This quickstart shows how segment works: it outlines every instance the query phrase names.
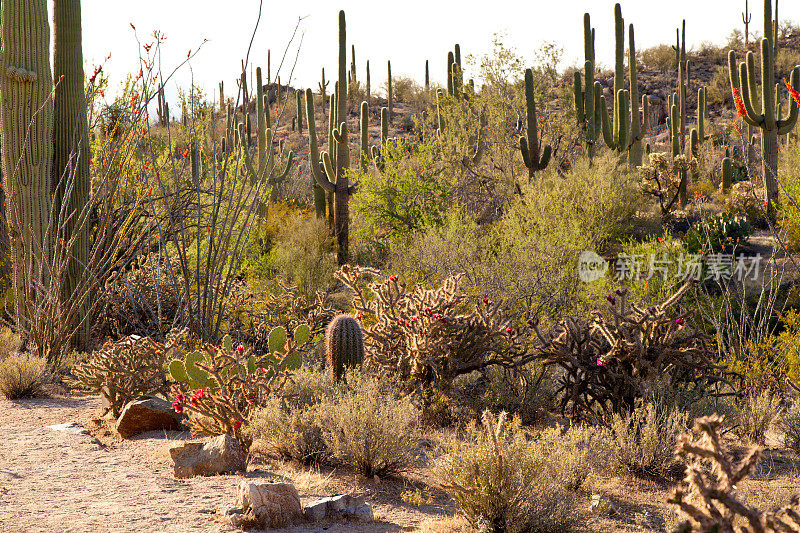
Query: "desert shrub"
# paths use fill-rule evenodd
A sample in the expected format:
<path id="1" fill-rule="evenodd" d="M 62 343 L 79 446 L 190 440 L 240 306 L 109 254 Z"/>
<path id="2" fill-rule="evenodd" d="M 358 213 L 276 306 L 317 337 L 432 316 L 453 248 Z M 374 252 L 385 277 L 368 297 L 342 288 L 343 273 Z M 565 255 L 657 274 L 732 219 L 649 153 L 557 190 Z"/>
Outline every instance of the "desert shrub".
<path id="1" fill-rule="evenodd" d="M 792 48 L 784 46 L 778 48 L 775 58 L 775 67 L 777 76 L 788 77 L 793 68 L 800 63 L 800 52 Z"/>
<path id="2" fill-rule="evenodd" d="M 779 207 L 778 222 L 783 234 L 784 241 L 795 250 L 800 249 L 800 212 L 797 207 L 800 196 L 800 179 L 798 175 L 800 171 L 800 156 L 797 141 L 793 141 L 781 153 L 783 169 L 781 175 L 784 187 L 789 197 Z"/>
<path id="3" fill-rule="evenodd" d="M 777 416 L 780 402 L 778 398 L 771 395 L 767 390 L 757 395 L 751 395 L 742 400 L 737 407 L 735 418 L 736 425 L 733 430 L 737 435 L 755 444 L 764 445 L 766 433 L 773 421 Z"/>
<path id="4" fill-rule="evenodd" d="M 707 87 L 709 103 L 724 106 L 729 106 L 733 105 L 733 100 L 729 77 L 726 66 L 718 65 L 715 68 Z"/>
<path id="5" fill-rule="evenodd" d="M 474 422 L 468 426 L 463 440 L 454 438 L 445 443 L 446 455 L 434 469 L 438 480 L 455 502 L 458 509 L 475 528 L 493 532 L 563 532 L 577 529 L 580 525 L 580 519 L 573 509 L 575 498 L 556 481 L 550 477 L 542 456 L 537 453 L 535 442 L 529 441 L 518 418 L 508 419 L 504 412 L 497 416 L 486 410 L 479 424 Z"/>
<path id="6" fill-rule="evenodd" d="M 381 380 L 368 374 L 354 371 L 346 374 L 345 383 L 335 391 L 333 398 L 319 405 L 324 440 L 333 461 L 353 468 L 366 477 L 393 475 L 405 471 L 413 465 L 419 437 L 418 428 L 421 413 L 411 400 Z"/>
<path id="7" fill-rule="evenodd" d="M 661 44 L 657 46 L 645 49 L 640 52 L 641 63 L 646 67 L 659 70 L 668 70 L 676 68 L 676 57 L 675 52 L 670 45 Z"/>
<path id="8" fill-rule="evenodd" d="M 620 414 L 613 415 L 611 426 L 613 437 L 611 441 L 611 457 L 616 469 L 639 476 L 667 478 L 682 474 L 682 465 L 675 460 L 674 451 L 678 436 L 688 429 L 688 416 L 674 408 L 669 408 L 659 403 L 645 403 L 641 402 L 628 415 Z"/>
<path id="9" fill-rule="evenodd" d="M 353 294 L 352 303 L 357 319 L 363 320 L 364 346 L 367 366 L 381 370 L 408 385 L 437 386 L 446 389 L 455 376 L 497 365 L 512 367 L 524 364 L 530 360 L 525 339 L 518 324 L 511 319 L 504 302 L 493 302 L 485 297 L 481 303 L 471 304 L 461 289 L 462 274 L 450 277 L 438 288 L 426 289 L 421 286 L 409 287 L 395 274 L 384 280 L 366 283 L 366 279 L 380 274 L 377 270 L 345 265 L 335 275 Z"/>
<path id="10" fill-rule="evenodd" d="M 725 212 L 735 216 L 743 216 L 751 225 L 758 226 L 763 226 L 765 223 L 765 212 L 762 206 L 763 200 L 763 189 L 758 188 L 749 181 L 743 181 L 734 184 L 731 188 L 731 191 L 725 203 Z"/>
<path id="11" fill-rule="evenodd" d="M 295 460 L 304 464 L 318 463 L 324 459 L 328 451 L 327 446 L 324 439 L 317 406 L 295 407 L 288 406 L 284 399 L 277 397 L 271 397 L 264 406 L 255 411 L 250 417 L 248 430 L 254 438 L 261 438 L 267 452 L 276 455 L 281 458 Z"/>
<path id="12" fill-rule="evenodd" d="M 430 140 L 416 145 L 412 154 L 399 142 L 388 141 L 381 149 L 382 171 L 370 168 L 353 176 L 359 183 L 359 193 L 353 197 L 352 205 L 353 215 L 360 223 L 357 231 L 363 239 L 368 235 L 378 235 L 391 241 L 404 240 L 415 237 L 415 233 L 429 227 L 438 227 L 442 225 L 446 213 L 452 202 L 452 187 L 443 173 L 444 168 L 440 160 L 440 149 Z"/>
<path id="13" fill-rule="evenodd" d="M 796 405 L 784 413 L 779 422 L 779 428 L 783 433 L 783 442 L 786 447 L 800 454 L 800 409 Z"/>
<path id="14" fill-rule="evenodd" d="M 178 356 L 185 351 L 188 335 L 186 330 L 173 332 L 164 344 L 149 337 L 142 338 L 134 336 L 124 338 L 114 343 L 108 342 L 98 351 L 92 354 L 88 360 L 75 367 L 74 372 L 81 384 L 94 393 L 102 394 L 107 401 L 114 417 L 118 417 L 124 405 L 142 395 L 162 394 L 166 396 L 169 390 L 165 371 L 170 358 Z"/>
<path id="15" fill-rule="evenodd" d="M 678 442 L 677 453 L 686 458 L 689 464 L 684 482 L 674 491 L 668 502 L 677 505 L 687 518 L 675 531 L 681 533 L 718 531 L 729 532 L 736 530 L 746 533 L 770 533 L 782 531 L 798 531 L 800 527 L 798 516 L 798 498 L 794 496 L 788 506 L 776 511 L 765 512 L 747 505 L 737 495 L 736 488 L 754 469 L 760 457 L 759 449 L 754 448 L 737 464 L 722 447 L 720 432 L 723 426 L 723 418 L 715 415 L 696 419 L 692 434 L 683 434 Z"/>
<path id="16" fill-rule="evenodd" d="M 710 389 L 712 385 L 720 380 L 720 369 L 708 347 L 708 336 L 690 325 L 688 313 L 678 303 L 691 286 L 688 282 L 661 304 L 643 309 L 629 302 L 627 290 L 622 288 L 606 297 L 610 305 L 608 313 L 594 312 L 590 321 L 570 318 L 553 327 L 546 335 L 536 330 L 543 344 L 536 349 L 535 359 L 546 367 L 562 370 L 562 376 L 557 385 L 562 413 L 567 414 L 574 420 L 601 420 L 610 414 L 630 412 L 655 383 Z"/>
<path id="17" fill-rule="evenodd" d="M 13 400 L 37 396 L 42 393 L 42 388 L 47 379 L 48 372 L 46 359 L 32 354 L 14 354 L 0 362 L 0 393 L 8 399 Z"/>
<path id="18" fill-rule="evenodd" d="M 325 288 L 330 285 L 336 266 L 334 242 L 327 221 L 319 218 L 310 213 L 296 213 L 284 220 L 272 253 L 273 260 L 279 276 L 297 287 L 302 295 L 312 295 L 317 291 Z"/>
<path id="19" fill-rule="evenodd" d="M 392 76 L 392 83 L 393 97 L 402 102 L 411 103 L 417 101 L 423 89 L 413 78 L 405 76 Z"/>
<path id="20" fill-rule="evenodd" d="M 606 427 L 581 424 L 573 424 L 566 429 L 558 425 L 542 430 L 535 438 L 531 451 L 540 462 L 546 475 L 563 489 L 573 492 L 585 489 L 591 474 L 607 470 L 607 461 L 612 449 L 612 434 Z"/>
<path id="21" fill-rule="evenodd" d="M 0 328 L 0 363 L 8 356 L 18 352 L 22 345 L 22 340 L 20 336 L 9 328 L 8 327 Z"/>
<path id="22" fill-rule="evenodd" d="M 691 253 L 696 254 L 702 252 L 712 253 L 729 252 L 736 246 L 742 244 L 747 244 L 749 237 L 752 233 L 752 228 L 746 219 L 724 213 L 720 215 L 696 222 L 686 233 L 683 238 L 686 249 Z"/>

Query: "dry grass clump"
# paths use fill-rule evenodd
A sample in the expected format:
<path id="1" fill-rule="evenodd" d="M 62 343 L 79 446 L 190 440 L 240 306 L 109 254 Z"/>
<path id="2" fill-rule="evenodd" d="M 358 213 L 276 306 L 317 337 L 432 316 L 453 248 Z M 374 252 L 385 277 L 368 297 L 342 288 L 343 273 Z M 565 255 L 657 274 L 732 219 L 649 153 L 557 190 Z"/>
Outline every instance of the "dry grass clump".
<path id="1" fill-rule="evenodd" d="M 44 358 L 31 354 L 12 354 L 0 363 L 0 393 L 8 399 L 13 400 L 38 396 L 42 393 L 42 388 L 48 377 L 47 363 Z"/>
<path id="2" fill-rule="evenodd" d="M 683 472 L 683 465 L 674 457 L 674 450 L 679 436 L 688 429 L 688 415 L 675 408 L 667 408 L 660 404 L 649 403 L 645 404 L 640 403 L 632 412 L 626 415 L 614 415 L 611 424 L 612 435 L 610 452 L 614 469 L 639 476 L 662 478 L 675 478 Z"/>
<path id="3" fill-rule="evenodd" d="M 796 453 L 800 453 L 800 407 L 795 406 L 784 414 L 778 425 L 780 430 L 783 432 L 783 442 L 786 447 L 792 450 Z"/>
<path id="4" fill-rule="evenodd" d="M 281 398 L 271 398 L 266 405 L 259 409 L 250 419 L 250 430 L 259 437 L 266 452 L 287 460 L 296 460 L 303 464 L 311 464 L 320 462 L 328 455 L 328 449 L 323 438 L 321 425 L 316 407 L 290 407 Z"/>
<path id="5" fill-rule="evenodd" d="M 497 416 L 486 410 L 480 424 L 473 422 L 467 429 L 464 440 L 453 438 L 444 444 L 447 454 L 436 468 L 436 474 L 443 487 L 454 500 L 459 510 L 474 527 L 491 532 L 564 532 L 576 529 L 581 521 L 575 510 L 575 499 L 552 474 L 547 460 L 553 456 L 542 451 L 552 442 L 548 437 L 538 442 L 529 440 L 518 417 L 509 420 L 505 412 Z"/>
<path id="6" fill-rule="evenodd" d="M 736 425 L 733 431 L 740 437 L 746 439 L 755 444 L 764 446 L 765 442 L 765 435 L 772 422 L 777 416 L 779 408 L 779 399 L 770 395 L 768 391 L 765 391 L 760 394 L 749 396 L 738 406 L 735 418 Z"/>

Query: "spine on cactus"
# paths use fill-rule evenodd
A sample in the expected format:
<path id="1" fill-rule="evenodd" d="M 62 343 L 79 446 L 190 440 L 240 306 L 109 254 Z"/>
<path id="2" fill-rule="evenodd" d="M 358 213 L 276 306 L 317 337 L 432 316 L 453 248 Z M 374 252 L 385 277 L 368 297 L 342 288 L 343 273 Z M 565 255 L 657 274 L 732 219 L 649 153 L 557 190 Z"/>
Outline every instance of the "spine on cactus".
<path id="1" fill-rule="evenodd" d="M 393 117 L 393 91 L 392 82 L 391 61 L 387 61 L 387 91 L 388 109 L 388 113 L 389 121 L 391 124 Z"/>
<path id="2" fill-rule="evenodd" d="M 15 318 L 24 331 L 30 317 L 26 316 L 27 300 L 40 298 L 37 293 L 41 287 L 48 287 L 47 269 L 39 264 L 42 256 L 51 257 L 52 243 L 50 224 L 53 190 L 52 186 L 54 109 L 52 95 L 53 83 L 50 61 L 50 31 L 46 0 L 5 0 L 0 6 L 2 54 L 0 69 L 0 91 L 3 101 L 0 111 L 2 126 L 2 173 L 5 181 L 7 222 L 11 241 Z"/>
<path id="3" fill-rule="evenodd" d="M 723 192 L 728 192 L 731 187 L 733 179 L 733 166 L 732 161 L 729 157 L 725 157 L 722 162 L 722 188 Z"/>
<path id="4" fill-rule="evenodd" d="M 81 215 L 89 198 L 90 186 L 89 163 L 91 157 L 85 93 L 82 45 L 81 10 L 81 0 L 56 0 L 53 5 L 54 53 L 53 65 L 55 78 L 60 80 L 55 89 L 54 112 L 54 153 L 53 168 L 54 212 L 58 219 L 62 204 L 67 204 L 66 215 L 68 220 L 57 220 L 55 229 L 64 241 L 73 240 L 64 292 L 66 297 L 72 295 L 78 288 L 89 260 L 89 229 Z M 82 345 L 88 340 L 88 325 L 79 329 L 77 341 Z"/>
<path id="5" fill-rule="evenodd" d="M 345 121 L 347 116 L 347 90 L 346 79 L 347 75 L 346 56 L 346 23 L 344 11 L 339 11 L 339 44 L 338 81 L 335 88 L 335 103 L 332 101 L 331 117 L 329 125 L 329 152 L 320 152 L 317 143 L 313 109 L 307 109 L 307 115 L 309 135 L 309 149 L 312 172 L 317 183 L 329 194 L 333 196 L 334 208 L 334 226 L 338 247 L 338 264 L 344 264 L 348 261 L 349 227 L 349 196 L 354 193 L 354 188 L 349 186 L 347 174 L 349 167 L 349 153 L 347 125 Z M 307 91 L 306 97 L 307 107 L 312 100 L 312 95 Z M 314 163 L 322 159 L 322 169 Z M 337 124 L 338 119 L 343 121 Z"/>
<path id="6" fill-rule="evenodd" d="M 767 204 L 767 211 L 770 218 L 774 218 L 779 201 L 778 168 L 778 136 L 787 134 L 794 128 L 798 117 L 798 104 L 792 98 L 788 114 L 784 116 L 777 114 L 774 76 L 776 43 L 775 31 L 778 21 L 773 19 L 771 0 L 764 0 L 764 37 L 761 41 L 761 113 L 756 112 L 755 107 L 757 102 L 754 57 L 752 52 L 747 52 L 746 61 L 739 64 L 737 71 L 735 51 L 731 50 L 728 57 L 730 80 L 735 99 L 739 99 L 744 109 L 743 121 L 747 124 L 761 129 L 761 147 L 763 176 L 766 184 L 764 200 Z M 794 90 L 800 90 L 800 66 L 794 66 L 790 76 L 790 84 Z"/>
<path id="7" fill-rule="evenodd" d="M 341 380 L 347 369 L 360 367 L 364 360 L 364 347 L 362 330 L 357 320 L 349 315 L 337 315 L 329 324 L 326 329 L 325 342 L 325 349 L 328 369 L 335 381 Z"/>
<path id="8" fill-rule="evenodd" d="M 302 136 L 303 130 L 303 91 L 299 90 L 295 90 L 296 102 L 296 109 L 297 127 L 298 131 Z M 267 108 L 267 114 L 269 111 Z"/>
<path id="9" fill-rule="evenodd" d="M 549 162 L 551 155 L 551 146 L 547 145 L 542 148 L 538 133 L 538 129 L 533 78 L 533 74 L 531 69 L 526 69 L 525 74 L 525 90 L 527 110 L 527 136 L 520 136 L 519 141 L 519 145 L 525 166 L 529 169 L 529 178 L 533 178 L 536 172 L 545 169 Z"/>

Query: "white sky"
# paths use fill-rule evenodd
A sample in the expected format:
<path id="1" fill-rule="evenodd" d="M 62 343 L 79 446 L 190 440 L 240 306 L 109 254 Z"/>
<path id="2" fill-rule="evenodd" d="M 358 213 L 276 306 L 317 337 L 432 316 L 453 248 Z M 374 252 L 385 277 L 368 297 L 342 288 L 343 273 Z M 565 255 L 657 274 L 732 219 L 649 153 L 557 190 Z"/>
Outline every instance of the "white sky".
<path id="1" fill-rule="evenodd" d="M 446 54 L 457 41 L 464 55 L 488 52 L 495 32 L 505 32 L 507 42 L 528 60 L 543 41 L 557 41 L 565 50 L 564 66 L 583 63 L 583 13 L 589 11 L 596 31 L 597 60 L 606 65 L 613 65 L 613 0 L 494 0 L 480 3 L 480 9 L 466 8 L 467 3 L 408 0 L 401 2 L 346 0 L 339 1 L 297 0 L 293 2 L 264 0 L 263 17 L 252 48 L 251 62 L 266 68 L 266 50 L 271 47 L 273 72 L 299 16 L 306 17 L 301 24 L 304 39 L 299 63 L 291 84 L 296 87 L 317 87 L 323 65 L 328 79 L 334 76 L 337 53 L 337 11 L 343 8 L 347 15 L 348 46 L 355 43 L 359 80 L 363 80 L 366 59 L 370 59 L 372 90 L 382 87 L 386 76 L 386 60 L 391 58 L 393 75 L 408 75 L 423 80 L 425 59 L 430 59 L 432 81 L 444 82 Z M 144 43 L 155 28 L 165 32 L 168 38 L 161 55 L 165 66 L 174 66 L 205 39 L 209 41 L 191 64 L 196 84 L 204 88 L 209 96 L 215 97 L 219 80 L 226 81 L 226 96 L 231 96 L 258 12 L 258 0 L 139 0 L 132 2 L 101 0 L 83 0 L 84 51 L 88 73 L 110 53 L 104 69 L 116 86 L 127 72 L 137 70 L 137 47 L 129 22 L 134 24 Z M 638 50 L 661 43 L 674 43 L 675 31 L 684 16 L 687 20 L 687 43 L 692 46 L 707 40 L 721 45 L 734 27 L 740 28 L 744 1 L 720 0 L 671 0 L 667 3 L 650 0 L 621 0 L 624 21 L 635 25 Z M 780 19 L 800 20 L 800 1 L 783 1 L 780 7 Z M 763 29 L 763 3 L 756 0 L 749 2 L 753 20 L 751 31 Z M 175 81 L 186 88 L 191 77 L 185 68 Z M 283 70 L 281 81 L 286 84 L 289 70 Z M 290 68 L 294 54 L 285 63 Z M 174 86 L 169 100 L 176 98 Z"/>

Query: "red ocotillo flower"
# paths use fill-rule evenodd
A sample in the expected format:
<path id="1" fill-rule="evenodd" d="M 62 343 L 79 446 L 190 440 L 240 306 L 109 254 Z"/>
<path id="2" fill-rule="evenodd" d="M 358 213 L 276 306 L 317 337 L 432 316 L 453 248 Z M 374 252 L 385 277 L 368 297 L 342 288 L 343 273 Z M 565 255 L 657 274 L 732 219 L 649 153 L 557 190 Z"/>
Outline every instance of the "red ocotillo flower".
<path id="1" fill-rule="evenodd" d="M 800 105 L 800 92 L 799 92 L 784 78 L 783 80 L 792 99 L 799 105 Z"/>
<path id="2" fill-rule="evenodd" d="M 732 86 L 732 91 L 734 98 L 735 103 L 738 116 L 742 118 L 746 116 L 746 109 L 742 97 L 738 88 Z"/>

